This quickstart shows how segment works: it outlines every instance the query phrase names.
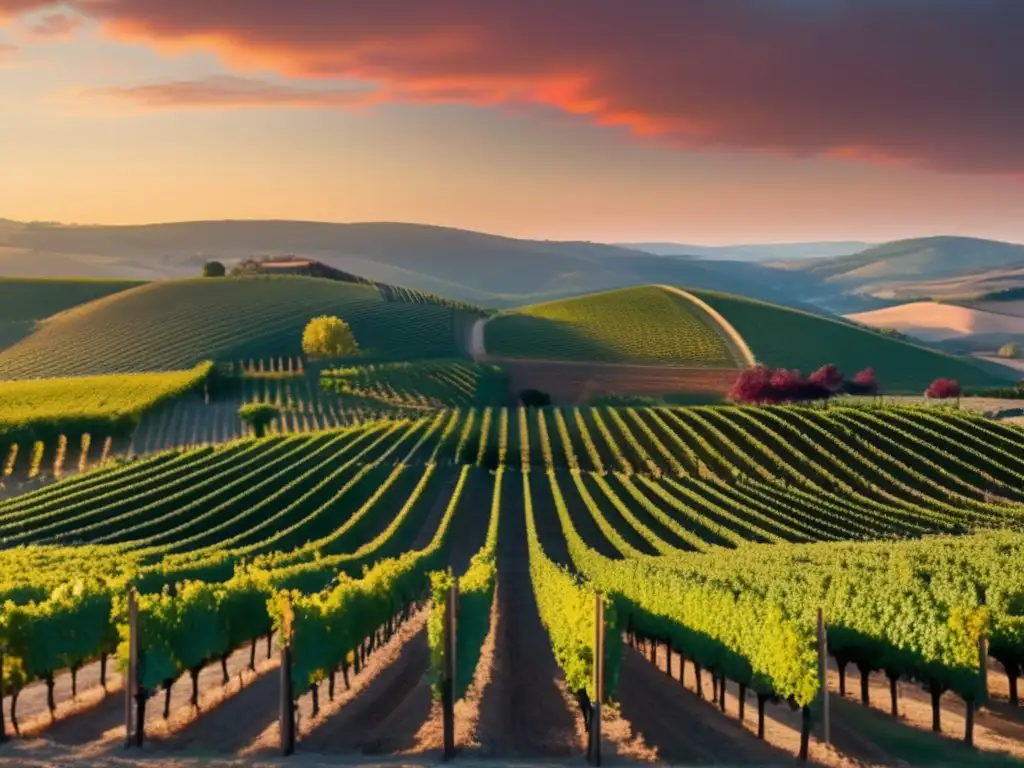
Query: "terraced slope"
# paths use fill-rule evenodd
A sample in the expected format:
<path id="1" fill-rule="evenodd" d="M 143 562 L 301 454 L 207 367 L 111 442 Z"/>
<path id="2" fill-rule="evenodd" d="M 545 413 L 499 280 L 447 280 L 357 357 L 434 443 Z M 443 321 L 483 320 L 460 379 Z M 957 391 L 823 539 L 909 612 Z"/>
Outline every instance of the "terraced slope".
<path id="1" fill-rule="evenodd" d="M 0 278 L 0 349 L 10 346 L 31 333 L 39 322 L 67 309 L 140 285 L 140 281 L 115 280 Z"/>
<path id="2" fill-rule="evenodd" d="M 309 319 L 321 313 L 335 314 L 348 321 L 367 356 L 394 359 L 412 359 L 459 356 L 455 333 L 459 310 L 438 305 L 386 301 L 377 288 L 305 277 L 202 279 L 154 283 L 125 291 L 64 313 L 0 355 L 0 378 L 35 378 L 188 369 L 203 360 L 234 361 L 241 359 L 299 355 L 302 328 Z"/>
<path id="3" fill-rule="evenodd" d="M 498 357 L 571 360 L 631 364 L 663 364 L 715 368 L 732 368 L 743 363 L 720 326 L 703 310 L 683 296 L 656 285 L 622 289 L 525 307 L 495 316 L 485 325 L 486 354 Z"/>
<path id="4" fill-rule="evenodd" d="M 758 362 L 774 367 L 795 368 L 807 373 L 827 363 L 834 363 L 850 375 L 866 368 L 873 368 L 885 393 L 921 393 L 936 377 L 955 377 L 963 387 L 997 386 L 1017 377 L 1013 371 L 996 366 L 983 366 L 967 359 L 957 358 L 884 336 L 847 324 L 800 311 L 728 294 L 698 291 L 694 293 L 723 315 L 749 345 Z"/>

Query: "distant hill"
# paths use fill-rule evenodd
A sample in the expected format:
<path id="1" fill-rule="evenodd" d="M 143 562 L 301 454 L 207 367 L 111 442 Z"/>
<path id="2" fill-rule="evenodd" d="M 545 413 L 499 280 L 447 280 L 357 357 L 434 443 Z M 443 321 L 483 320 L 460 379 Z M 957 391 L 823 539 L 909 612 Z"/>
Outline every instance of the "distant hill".
<path id="1" fill-rule="evenodd" d="M 317 260 L 337 269 L 381 283 L 406 286 L 460 300 L 490 306 L 505 307 L 632 285 L 664 283 L 736 292 L 779 303 L 803 306 L 805 276 L 799 279 L 756 264 L 661 257 L 616 246 L 595 243 L 524 240 L 441 227 L 396 223 L 341 224 L 288 221 L 212 221 L 138 226 L 75 226 L 0 222 L 0 274 L 16 276 L 115 277 L 144 279 L 179 278 L 197 276 L 204 262 L 215 258 L 230 266 L 251 258 L 291 255 Z"/>
<path id="2" fill-rule="evenodd" d="M 1024 284 L 1024 245 L 974 238 L 942 236 L 902 240 L 873 247 L 855 254 L 802 263 L 790 263 L 788 267 L 848 292 L 871 294 L 877 297 L 899 299 L 922 298 L 982 292 L 984 288 L 979 279 L 986 274 L 991 281 L 998 274 L 1011 279 L 998 287 L 1013 288 Z"/>
<path id="3" fill-rule="evenodd" d="M 637 243 L 620 243 L 622 247 L 639 250 L 658 255 L 684 255 L 703 259 L 754 262 L 762 262 L 824 258 L 854 254 L 870 247 L 874 244 L 858 241 L 841 241 L 839 242 L 815 242 L 714 246 L 704 246 L 671 242 Z"/>
<path id="4" fill-rule="evenodd" d="M 308 277 L 242 277 L 160 281 L 123 291 L 58 314 L 41 324 L 37 331 L 0 353 L 0 379 L 41 378 L 149 371 L 183 370 L 205 360 L 230 362 L 301 355 L 301 332 L 310 318 L 323 313 L 339 315 L 350 324 L 367 360 L 445 358 L 462 355 L 467 325 L 465 312 L 435 303 L 411 303 L 386 295 L 376 287 Z"/>

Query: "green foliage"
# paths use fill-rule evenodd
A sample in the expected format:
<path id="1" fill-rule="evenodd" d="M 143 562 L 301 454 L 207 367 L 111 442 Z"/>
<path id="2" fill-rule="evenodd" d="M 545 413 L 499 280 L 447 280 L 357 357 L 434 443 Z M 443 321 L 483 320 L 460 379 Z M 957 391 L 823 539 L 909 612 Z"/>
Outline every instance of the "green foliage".
<path id="1" fill-rule="evenodd" d="M 597 692 L 594 687 L 594 644 L 596 633 L 596 593 L 592 584 L 578 580 L 567 571 L 557 566 L 546 556 L 537 534 L 530 488 L 530 474 L 524 474 L 523 479 L 530 573 L 541 619 L 549 634 L 556 661 L 563 672 L 567 686 L 571 692 L 585 691 L 592 702 Z M 623 627 L 619 622 L 614 600 L 603 598 L 606 602 L 605 619 L 605 689 L 603 699 L 611 698 L 617 688 L 621 658 L 621 645 L 620 638 Z"/>
<path id="2" fill-rule="evenodd" d="M 1021 358 L 1021 350 L 1019 345 L 1014 343 L 1007 343 L 998 350 L 998 355 L 1003 358 L 1010 359 Z"/>
<path id="3" fill-rule="evenodd" d="M 238 278 L 161 281 L 118 293 L 54 317 L 30 336 L 0 353 L 0 369 L 9 378 L 36 378 L 186 369 L 204 360 L 225 361 L 301 355 L 301 335 L 309 319 L 322 314 L 343 315 L 367 356 L 374 359 L 452 358 L 460 355 L 456 332 L 459 310 L 432 304 L 410 304 L 386 301 L 374 287 L 305 277 L 246 277 Z"/>
<path id="4" fill-rule="evenodd" d="M 727 342 L 717 323 L 686 298 L 657 287 L 648 286 L 622 289 L 525 307 L 496 315 L 486 325 L 486 348 L 489 354 L 501 356 L 598 361 L 620 363 L 653 363 L 708 367 L 732 367 L 736 365 Z"/>
<path id="5" fill-rule="evenodd" d="M 460 700 L 464 696 L 472 681 L 490 625 L 491 611 L 497 574 L 496 555 L 502 482 L 504 477 L 504 468 L 496 472 L 488 531 L 484 545 L 472 558 L 469 567 L 464 575 L 456 579 L 449 570 L 431 573 L 431 598 L 428 625 L 428 639 L 431 650 L 431 668 L 435 695 L 440 696 L 443 679 L 443 646 L 448 590 L 457 581 L 459 585 L 456 642 L 456 662 L 454 700 Z"/>
<path id="6" fill-rule="evenodd" d="M 211 363 L 203 363 L 188 371 L 157 374 L 134 374 L 77 378 L 18 381 L 0 381 L 0 443 L 30 443 L 36 441 L 51 442 L 61 435 L 72 437 L 90 434 L 96 438 L 129 435 L 138 424 L 143 413 L 187 392 L 201 389 L 213 369 Z"/>
<path id="7" fill-rule="evenodd" d="M 218 261 L 209 261 L 204 264 L 202 270 L 202 276 L 208 278 L 216 278 L 225 277 L 226 273 L 225 265 Z"/>
<path id="8" fill-rule="evenodd" d="M 1000 379 L 970 361 L 950 356 L 873 332 L 851 324 L 792 309 L 727 294 L 697 291 L 696 295 L 720 313 L 747 342 L 758 361 L 770 367 L 814 371 L 825 362 L 832 362 L 845 372 L 873 368 L 886 394 L 918 393 L 937 377 L 953 377 L 966 387 L 983 387 L 998 384 Z"/>
<path id="9" fill-rule="evenodd" d="M 305 327 L 302 336 L 302 350 L 307 356 L 315 358 L 334 358 L 351 356 L 358 353 L 359 347 L 349 325 L 338 317 L 333 316 L 321 315 L 310 320 Z"/>
<path id="10" fill-rule="evenodd" d="M 276 406 L 266 403 L 247 403 L 239 408 L 238 413 L 239 418 L 251 428 L 257 438 L 263 437 L 269 425 L 280 415 L 280 411 Z"/>
<path id="11" fill-rule="evenodd" d="M 400 362 L 341 367 L 327 370 L 322 373 L 321 383 L 324 389 L 344 397 L 357 398 L 396 407 L 418 409 L 502 405 L 505 388 L 505 378 L 500 369 L 492 365 L 456 360 Z"/>

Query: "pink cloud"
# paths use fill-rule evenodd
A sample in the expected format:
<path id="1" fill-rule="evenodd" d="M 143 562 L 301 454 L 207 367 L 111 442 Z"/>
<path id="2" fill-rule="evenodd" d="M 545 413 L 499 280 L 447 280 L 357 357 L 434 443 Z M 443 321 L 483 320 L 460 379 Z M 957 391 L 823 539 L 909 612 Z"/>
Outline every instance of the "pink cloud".
<path id="1" fill-rule="evenodd" d="M 162 50 L 212 48 L 237 72 L 272 70 L 285 77 L 359 79 L 379 87 L 382 99 L 417 102 L 452 101 L 486 105 L 544 104 L 643 137 L 685 148 L 752 149 L 800 156 L 831 155 L 920 165 L 947 172 L 1024 173 L 1024 3 L 1007 0 L 770 0 L 691 3 L 662 0 L 519 0 L 515 2 L 392 0 L 219 0 L 209 3 L 180 0 L 71 0 L 69 5 L 101 22 L 108 35 L 148 43 Z M 32 0 L 0 0 L 0 11 L 41 6 Z"/>
<path id="2" fill-rule="evenodd" d="M 275 84 L 262 80 L 228 76 L 85 90 L 82 94 L 87 97 L 106 99 L 145 111 L 156 111 L 172 109 L 210 109 L 276 107 L 334 108 L 351 108 L 369 105 L 377 101 L 373 91 L 366 89 L 327 89 Z"/>

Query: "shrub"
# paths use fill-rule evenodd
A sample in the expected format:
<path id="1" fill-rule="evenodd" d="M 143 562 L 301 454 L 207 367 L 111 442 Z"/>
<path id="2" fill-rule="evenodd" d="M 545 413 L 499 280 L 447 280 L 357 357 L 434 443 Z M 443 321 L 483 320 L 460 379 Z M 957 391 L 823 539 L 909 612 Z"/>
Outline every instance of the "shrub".
<path id="1" fill-rule="evenodd" d="M 519 399 L 524 407 L 543 407 L 551 405 L 551 398 L 548 393 L 535 389 L 526 389 L 520 392 Z"/>
<path id="2" fill-rule="evenodd" d="M 218 261 L 209 261 L 204 264 L 202 270 L 202 277 L 224 277 L 226 274 L 226 270 L 224 264 Z"/>
<path id="3" fill-rule="evenodd" d="M 356 340 L 348 324 L 344 321 L 337 317 L 324 315 L 314 318 L 306 325 L 302 338 L 302 347 L 305 354 L 311 357 L 343 357 L 356 354 L 359 350 Z"/>
<path id="4" fill-rule="evenodd" d="M 771 369 L 761 365 L 742 371 L 729 393 L 728 398 L 736 403 L 759 404 L 767 404 L 789 402 L 802 402 L 826 399 L 834 394 L 832 390 L 818 382 L 803 378 L 798 370 Z"/>
<path id="5" fill-rule="evenodd" d="M 842 390 L 849 394 L 858 395 L 876 395 L 879 391 L 879 383 L 873 369 L 869 368 L 857 373 L 852 381 L 844 381 Z"/>
<path id="6" fill-rule="evenodd" d="M 277 406 L 267 403 L 249 403 L 240 407 L 238 413 L 240 419 L 252 429 L 257 438 L 263 437 L 266 433 L 267 428 L 281 413 Z"/>
<path id="7" fill-rule="evenodd" d="M 955 398 L 959 399 L 962 393 L 959 383 L 954 379 L 942 378 L 938 378 L 931 383 L 924 393 L 925 397 L 933 399 L 944 399 Z"/>
<path id="8" fill-rule="evenodd" d="M 1003 358 L 1012 359 L 1020 357 L 1021 353 L 1020 347 L 1014 343 L 1007 343 L 998 350 L 998 355 Z"/>
<path id="9" fill-rule="evenodd" d="M 841 389 L 843 382 L 843 375 L 836 365 L 830 363 L 823 366 L 816 371 L 809 377 L 809 381 L 813 383 L 824 387 L 831 391 L 836 392 Z"/>

